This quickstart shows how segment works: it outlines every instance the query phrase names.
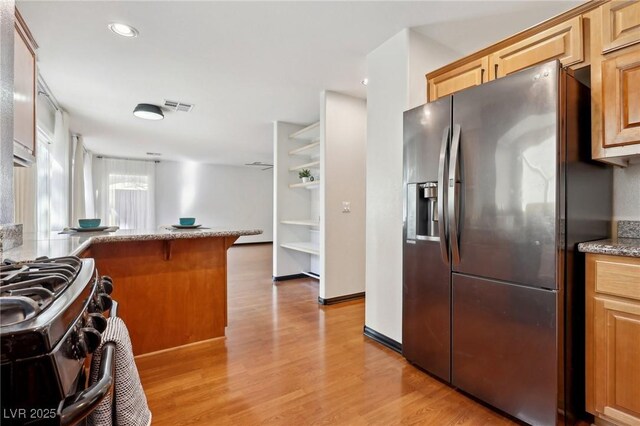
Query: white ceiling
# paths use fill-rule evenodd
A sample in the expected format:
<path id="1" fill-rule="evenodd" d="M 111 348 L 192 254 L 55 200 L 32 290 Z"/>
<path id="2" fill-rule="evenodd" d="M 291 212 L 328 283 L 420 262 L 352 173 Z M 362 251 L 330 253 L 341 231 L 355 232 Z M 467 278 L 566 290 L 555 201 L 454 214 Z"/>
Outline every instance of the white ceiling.
<path id="1" fill-rule="evenodd" d="M 366 72 L 366 55 L 403 28 L 411 27 L 462 55 L 471 52 L 577 5 L 580 1 L 502 1 L 432 2 L 366 1 L 338 2 L 203 2 L 167 1 L 124 2 L 110 1 L 18 1 L 17 5 L 41 47 L 38 51 L 40 71 L 55 96 L 71 117 L 71 130 L 83 134 L 86 147 L 97 153 L 120 157 L 145 158 L 148 151 L 163 153 L 162 159 L 187 160 L 223 164 L 241 164 L 254 161 L 272 162 L 272 121 L 279 120 L 297 123 L 309 123 L 318 119 L 320 90 L 327 89 L 365 97 L 367 89 L 360 83 Z M 137 103 L 161 104 L 164 98 L 196 104 L 191 113 L 167 112 L 163 121 L 153 122 L 135 118 L 131 112 Z M 140 36 L 132 40 L 116 36 L 106 28 L 110 22 L 128 23 L 140 31 Z"/>

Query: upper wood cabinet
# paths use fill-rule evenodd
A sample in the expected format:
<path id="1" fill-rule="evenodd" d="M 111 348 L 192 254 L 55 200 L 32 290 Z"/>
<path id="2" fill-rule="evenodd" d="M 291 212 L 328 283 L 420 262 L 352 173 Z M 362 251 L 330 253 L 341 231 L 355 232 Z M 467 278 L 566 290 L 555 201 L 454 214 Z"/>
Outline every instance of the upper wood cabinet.
<path id="1" fill-rule="evenodd" d="M 487 56 L 473 60 L 450 71 L 444 73 L 428 80 L 428 100 L 433 101 L 444 96 L 446 96 L 469 87 L 476 86 L 488 81 L 489 62 Z"/>
<path id="2" fill-rule="evenodd" d="M 602 22 L 602 52 L 605 53 L 636 43 L 640 42 L 640 2 L 636 0 L 634 1 L 615 1 L 609 2 L 603 5 Z"/>
<path id="3" fill-rule="evenodd" d="M 576 16 L 574 18 L 501 49 L 491 54 L 489 60 L 493 78 L 499 78 L 528 67 L 554 59 L 559 59 L 562 64 L 567 66 L 582 62 L 584 58 L 584 52 L 582 32 L 582 16 Z"/>
<path id="4" fill-rule="evenodd" d="M 640 1 L 628 2 L 616 2 L 606 3 L 586 15 L 590 22 L 591 86 L 592 112 L 592 158 L 622 166 L 626 166 L 631 158 L 640 156 Z"/>
<path id="5" fill-rule="evenodd" d="M 633 157 L 640 158 L 640 0 L 622 1 L 592 0 L 542 23 L 459 60 L 427 74 L 427 100 L 432 101 L 460 90 L 505 76 L 531 66 L 558 58 L 563 66 L 574 69 L 590 67 L 592 146 L 592 158 L 625 167 Z"/>
<path id="6" fill-rule="evenodd" d="M 587 254 L 586 343 L 586 407 L 589 412 L 614 424 L 627 425 L 640 425 L 640 259 L 591 254 Z"/>
<path id="7" fill-rule="evenodd" d="M 460 90 L 487 82 L 540 63 L 558 58 L 563 65 L 568 66 L 580 63 L 584 60 L 584 49 L 582 31 L 582 16 L 577 16 L 557 25 L 508 45 L 487 55 L 467 61 L 453 68 L 427 75 L 428 101 L 432 101 Z"/>
<path id="8" fill-rule="evenodd" d="M 640 49 L 635 49 L 615 58 L 605 59 L 602 63 L 602 98 L 603 104 L 602 109 L 604 116 L 604 136 L 603 145 L 607 147 L 639 143 L 640 139 Z"/>
<path id="9" fill-rule="evenodd" d="M 35 134 L 36 118 L 35 114 L 36 94 L 36 57 L 35 52 L 36 46 L 29 31 L 20 15 L 16 12 L 16 18 L 14 40 L 14 141 L 26 148 L 33 154 L 35 149 Z"/>

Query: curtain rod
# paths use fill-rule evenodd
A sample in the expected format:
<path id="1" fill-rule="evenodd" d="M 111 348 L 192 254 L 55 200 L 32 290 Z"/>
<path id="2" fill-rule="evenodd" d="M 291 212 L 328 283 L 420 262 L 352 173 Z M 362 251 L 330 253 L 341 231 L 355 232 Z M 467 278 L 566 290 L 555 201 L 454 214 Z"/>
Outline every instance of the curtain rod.
<path id="1" fill-rule="evenodd" d="M 51 98 L 51 97 L 47 92 L 40 90 L 38 91 L 38 95 L 43 95 L 48 101 L 51 105 L 56 111 L 60 111 L 60 109 L 59 109 Z"/>
<path id="2" fill-rule="evenodd" d="M 115 159 L 119 160 L 138 161 L 142 161 L 149 162 L 160 163 L 160 160 L 142 159 L 135 159 L 119 157 L 100 155 L 96 155 L 96 158 L 101 159 Z"/>
<path id="3" fill-rule="evenodd" d="M 40 75 L 38 75 L 37 80 L 38 91 L 38 95 L 42 95 L 46 97 L 49 103 L 53 106 L 56 111 L 60 111 L 61 110 L 57 101 L 51 94 L 51 92 L 46 83 Z"/>

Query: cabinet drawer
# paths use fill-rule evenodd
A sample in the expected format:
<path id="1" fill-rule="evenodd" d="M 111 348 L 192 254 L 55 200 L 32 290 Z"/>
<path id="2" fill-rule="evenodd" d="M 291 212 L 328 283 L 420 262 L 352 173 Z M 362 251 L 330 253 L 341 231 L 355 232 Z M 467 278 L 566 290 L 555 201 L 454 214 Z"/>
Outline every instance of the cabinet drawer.
<path id="1" fill-rule="evenodd" d="M 602 64 L 602 76 L 603 88 L 602 92 L 604 127 L 604 138 L 603 143 L 605 147 L 620 145 L 632 144 L 640 142 L 640 46 L 631 48 L 630 52 L 605 60 Z"/>
<path id="2" fill-rule="evenodd" d="M 638 264 L 613 262 L 608 260 L 596 260 L 595 267 L 595 289 L 597 293 L 603 293 L 633 299 L 640 300 L 640 262 L 636 263 Z"/>
<path id="3" fill-rule="evenodd" d="M 428 81 L 428 101 L 430 102 L 458 91 L 481 84 L 488 81 L 488 57 L 484 57 L 479 59 L 471 61 L 455 69 L 436 76 L 431 77 Z"/>
<path id="4" fill-rule="evenodd" d="M 492 77 L 499 78 L 533 65 L 554 59 L 559 59 L 562 64 L 566 66 L 572 65 L 583 61 L 584 57 L 582 30 L 582 17 L 578 16 L 569 20 L 491 54 L 489 58 Z"/>
<path id="5" fill-rule="evenodd" d="M 634 1 L 612 1 L 607 3 L 602 6 L 602 52 L 606 53 L 616 49 L 640 42 L 640 2 L 636 0 Z"/>

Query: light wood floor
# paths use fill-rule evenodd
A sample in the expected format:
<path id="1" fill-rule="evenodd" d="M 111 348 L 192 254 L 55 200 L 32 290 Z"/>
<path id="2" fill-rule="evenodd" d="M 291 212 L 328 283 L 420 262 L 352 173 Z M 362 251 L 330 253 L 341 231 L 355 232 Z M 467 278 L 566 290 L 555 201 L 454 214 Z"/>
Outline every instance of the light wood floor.
<path id="1" fill-rule="evenodd" d="M 226 337 L 180 349 L 138 358 L 137 363 L 153 416 L 153 425 L 249 425 L 260 424 L 305 425 L 415 424 L 426 425 L 505 425 L 514 423 L 412 367 L 398 354 L 363 336 L 364 304 L 362 300 L 325 307 L 317 305 L 317 281 L 310 279 L 287 281 L 273 285 L 271 281 L 271 244 L 232 247 L 229 251 L 228 284 L 229 313 Z"/>

